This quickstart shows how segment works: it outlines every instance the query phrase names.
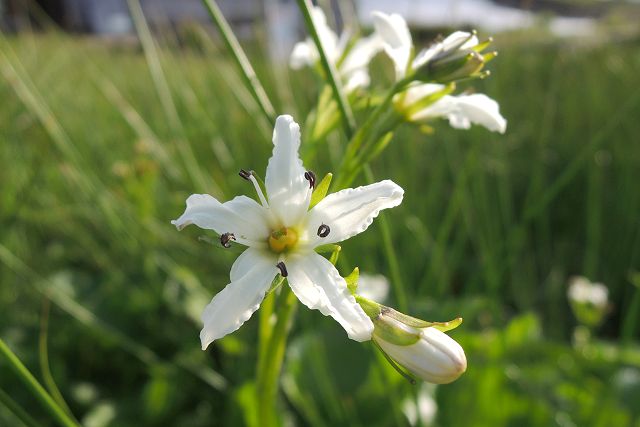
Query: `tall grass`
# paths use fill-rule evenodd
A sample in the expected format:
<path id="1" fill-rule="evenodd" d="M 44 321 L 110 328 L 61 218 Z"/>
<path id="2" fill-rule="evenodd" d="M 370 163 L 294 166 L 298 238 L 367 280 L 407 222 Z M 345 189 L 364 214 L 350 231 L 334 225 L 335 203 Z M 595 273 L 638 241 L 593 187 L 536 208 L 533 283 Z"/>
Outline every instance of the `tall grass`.
<path id="1" fill-rule="evenodd" d="M 270 130 L 254 100 L 235 75 L 229 57 L 206 38 L 196 47 L 178 49 L 170 42 L 147 40 L 144 46 L 113 44 L 52 33 L 0 39 L 0 333 L 32 371 L 39 374 L 39 352 L 47 351 L 51 375 L 74 414 L 88 425 L 140 426 L 145 425 L 234 425 L 252 420 L 256 320 L 203 353 L 197 340 L 200 310 L 225 284 L 234 253 L 210 244 L 203 231 L 195 228 L 178 233 L 168 222 L 182 212 L 186 195 L 200 190 L 224 199 L 251 191 L 236 172 L 242 167 L 263 173 L 270 150 Z M 631 281 L 640 268 L 640 146 L 640 90 L 637 86 L 640 52 L 637 44 L 585 48 L 560 44 L 536 46 L 519 43 L 502 45 L 500 58 L 492 63 L 493 77 L 469 87 L 498 99 L 510 126 L 504 137 L 479 129 L 459 132 L 438 121 L 430 134 L 404 127 L 372 167 L 377 177 L 391 177 L 407 191 L 403 204 L 387 217 L 412 315 L 440 321 L 463 315 L 466 323 L 453 334 L 468 349 L 469 371 L 455 385 L 422 390 L 437 397 L 439 426 L 486 425 L 636 425 L 640 412 L 640 357 L 638 351 L 638 288 Z M 315 312 L 300 309 L 283 379 L 288 416 L 302 425 L 406 425 L 402 407 L 421 390 L 406 384 L 366 346 L 346 341 L 338 327 Z M 570 344 L 575 323 L 565 298 L 567 278 L 577 273 L 606 283 L 611 292 L 611 311 L 592 346 L 578 349 Z M 308 72 L 293 73 L 284 85 L 280 76 L 290 73 L 254 54 L 250 57 L 278 113 L 292 113 L 300 123 L 313 104 L 319 86 Z M 377 230 L 345 242 L 339 265 L 344 274 L 353 268 L 390 275 Z M 308 165 L 320 176 L 337 168 L 341 161 L 340 135 L 331 135 Z M 47 421 L 3 366 L 0 386 L 37 419 Z M 48 348 L 38 348 L 42 299 L 51 300 Z M 14 425 L 15 419 L 0 406 L 0 424 Z M 389 65 L 379 58 L 380 76 L 388 76 Z"/>

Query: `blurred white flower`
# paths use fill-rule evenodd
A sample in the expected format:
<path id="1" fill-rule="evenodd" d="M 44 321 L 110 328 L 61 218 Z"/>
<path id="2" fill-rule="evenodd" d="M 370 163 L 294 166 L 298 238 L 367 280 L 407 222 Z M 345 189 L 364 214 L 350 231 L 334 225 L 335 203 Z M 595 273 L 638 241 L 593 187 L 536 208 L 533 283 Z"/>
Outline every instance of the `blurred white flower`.
<path id="1" fill-rule="evenodd" d="M 603 284 L 590 282 L 586 277 L 574 277 L 570 279 L 567 295 L 573 312 L 580 324 L 587 326 L 591 328 L 598 326 L 603 321 L 608 309 L 608 288 Z"/>
<path id="2" fill-rule="evenodd" d="M 315 24 L 320 40 L 329 60 L 335 65 L 342 79 L 345 91 L 349 93 L 360 87 L 368 87 L 370 79 L 367 67 L 372 58 L 382 49 L 381 41 L 377 35 L 361 38 L 351 45 L 349 33 L 345 32 L 339 38 L 333 30 L 328 26 L 325 14 L 320 7 L 316 6 L 312 8 L 312 18 Z M 307 39 L 295 45 L 290 58 L 290 66 L 294 69 L 300 69 L 304 67 L 311 67 L 318 63 L 320 58 L 316 45 L 311 38 Z"/>
<path id="3" fill-rule="evenodd" d="M 568 290 L 568 298 L 573 302 L 590 304 L 596 307 L 606 308 L 608 301 L 608 289 L 604 284 L 591 282 L 585 277 L 578 276 L 571 279 Z"/>
<path id="4" fill-rule="evenodd" d="M 420 387 L 418 392 L 415 398 L 412 396 L 405 400 L 402 405 L 402 410 L 411 426 L 429 426 L 434 422 L 437 412 L 437 404 L 432 395 L 432 391 L 434 387 L 423 383 Z"/>
<path id="5" fill-rule="evenodd" d="M 221 244 L 227 248 L 232 240 L 249 247 L 235 261 L 230 272 L 230 283 L 214 297 L 205 309 L 202 318 L 204 325 L 200 335 L 203 350 L 212 342 L 238 329 L 256 311 L 278 272 L 288 279 L 289 286 L 301 302 L 310 308 L 331 316 L 346 330 L 349 337 L 357 341 L 370 340 L 374 325 L 347 288 L 347 284 L 332 264 L 313 250 L 318 246 L 343 241 L 366 230 L 381 210 L 399 205 L 403 197 L 403 189 L 388 180 L 355 189 L 347 189 L 328 195 L 309 211 L 309 205 L 316 175 L 305 170 L 298 154 L 300 142 L 300 129 L 291 116 L 278 116 L 273 135 L 274 153 L 268 163 L 265 180 L 266 197 L 252 172 L 241 171 L 241 176 L 252 182 L 258 194 L 261 204 L 245 196 L 239 196 L 223 204 L 210 195 L 194 194 L 187 199 L 185 213 L 172 223 L 180 230 L 190 224 L 216 231 L 221 237 Z"/>
<path id="6" fill-rule="evenodd" d="M 424 100 L 446 90 L 446 86 L 439 84 L 427 83 L 410 86 L 404 93 L 397 95 L 396 106 L 401 112 L 406 112 L 407 120 L 415 122 L 426 121 L 436 118 L 446 118 L 451 126 L 458 129 L 469 129 L 472 124 L 481 125 L 491 131 L 502 133 L 506 131 L 507 121 L 500 113 L 498 103 L 484 94 L 456 95 L 444 95 L 423 107 L 419 105 Z"/>
<path id="7" fill-rule="evenodd" d="M 357 290 L 358 294 L 368 299 L 381 303 L 385 302 L 388 296 L 390 284 L 387 278 L 383 275 L 373 275 L 362 273 L 359 276 Z"/>

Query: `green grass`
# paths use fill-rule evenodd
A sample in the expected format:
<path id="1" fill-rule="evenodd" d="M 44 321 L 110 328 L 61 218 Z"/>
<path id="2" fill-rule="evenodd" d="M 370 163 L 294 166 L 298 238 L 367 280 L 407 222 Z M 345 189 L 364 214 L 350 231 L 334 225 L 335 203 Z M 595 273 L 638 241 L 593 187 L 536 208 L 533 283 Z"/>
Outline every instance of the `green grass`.
<path id="1" fill-rule="evenodd" d="M 242 167 L 263 174 L 270 151 L 271 130 L 238 77 L 228 56 L 207 42 L 199 49 L 160 48 L 158 55 L 169 91 L 161 92 L 138 45 L 112 45 L 53 34 L 0 39 L 0 334 L 36 376 L 42 380 L 39 343 L 43 299 L 52 300 L 48 329 L 48 360 L 53 378 L 75 416 L 92 426 L 113 415 L 112 426 L 166 425 L 171 426 L 237 425 L 252 416 L 252 382 L 255 373 L 257 317 L 205 353 L 199 349 L 200 310 L 227 283 L 229 267 L 239 251 L 220 249 L 198 239 L 208 233 L 194 227 L 178 232 L 168 222 L 182 213 L 187 195 L 202 191 L 224 199 L 253 190 L 236 173 Z M 371 165 L 377 178 L 391 178 L 407 191 L 402 205 L 386 214 L 413 315 L 434 321 L 463 316 L 466 322 L 451 334 L 467 349 L 469 371 L 453 385 L 425 389 L 438 401 L 437 426 L 579 425 L 637 427 L 640 417 L 640 365 L 637 273 L 640 269 L 640 146 L 639 44 L 635 43 L 588 48 L 569 45 L 537 46 L 520 44 L 500 45 L 500 57 L 491 64 L 492 78 L 473 83 L 473 88 L 498 100 L 510 126 L 504 137 L 478 128 L 459 132 L 438 121 L 431 136 L 407 125 L 397 132 L 387 151 Z M 285 364 L 283 412 L 301 425 L 405 425 L 401 407 L 420 387 L 409 386 L 366 345 L 348 341 L 336 323 L 301 307 Z M 567 278 L 578 273 L 604 283 L 610 288 L 611 311 L 587 348 L 570 344 L 575 322 L 566 299 Z M 278 113 L 291 113 L 302 124 L 319 88 L 313 74 L 277 68 L 256 55 L 249 55 Z M 339 266 L 346 275 L 356 264 L 362 271 L 390 275 L 377 223 L 366 233 L 345 243 Z M 344 139 L 333 134 L 306 165 L 320 176 L 338 168 Z M 51 423 L 1 363 L 0 387 L 44 425 Z M 16 419 L 0 405 L 0 425 L 15 425 Z M 380 58 L 378 75 L 389 76 L 389 64 Z"/>

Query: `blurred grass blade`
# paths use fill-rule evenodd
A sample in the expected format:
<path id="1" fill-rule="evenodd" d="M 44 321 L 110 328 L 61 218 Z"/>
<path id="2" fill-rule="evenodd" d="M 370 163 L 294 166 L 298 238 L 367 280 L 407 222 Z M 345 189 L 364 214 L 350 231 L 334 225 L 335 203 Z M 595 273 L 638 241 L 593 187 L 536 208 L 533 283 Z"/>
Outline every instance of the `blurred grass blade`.
<path id="1" fill-rule="evenodd" d="M 311 9 L 313 7 L 309 0 L 296 0 L 302 13 L 307 28 L 315 44 L 318 51 L 325 76 L 333 91 L 334 98 L 338 105 L 343 121 L 345 132 L 349 140 L 355 132 L 356 128 L 356 123 L 349 104 L 343 90 L 342 84 L 334 64 L 329 60 L 312 17 Z"/>
<path id="2" fill-rule="evenodd" d="M 260 107 L 263 114 L 270 124 L 275 123 L 276 114 L 274 108 L 247 57 L 230 27 L 220 10 L 215 0 L 203 0 L 204 5 L 208 11 L 211 18 L 218 29 L 224 41 L 227 48 L 232 55 L 240 71 L 246 85 L 256 102 Z"/>
<path id="3" fill-rule="evenodd" d="M 207 367 L 180 360 L 170 361 L 163 360 L 150 349 L 122 333 L 96 316 L 68 295 L 56 289 L 49 280 L 40 276 L 9 251 L 4 245 L 0 244 L 0 261 L 16 273 L 27 275 L 31 279 L 27 283 L 44 296 L 49 298 L 52 302 L 79 322 L 103 335 L 107 336 L 115 342 L 125 351 L 132 355 L 143 363 L 150 369 L 155 365 L 164 364 L 174 368 L 179 368 L 190 373 L 208 385 L 217 390 L 225 390 L 227 383 L 221 375 Z"/>
<path id="4" fill-rule="evenodd" d="M 176 138 L 175 144 L 193 184 L 203 191 L 207 190 L 211 179 L 205 178 L 204 174 L 198 163 L 194 153 L 185 137 L 185 133 L 161 64 L 160 55 L 152 36 L 143 13 L 139 0 L 127 0 L 129 8 L 135 27 L 140 39 L 151 76 L 162 106 L 171 128 Z"/>
<path id="5" fill-rule="evenodd" d="M 30 427 L 41 427 L 41 425 L 37 422 L 20 406 L 7 394 L 0 387 L 0 403 L 2 404 L 20 420 L 25 426 Z"/>
<path id="6" fill-rule="evenodd" d="M 180 176 L 180 172 L 173 162 L 164 146 L 161 144 L 160 140 L 143 118 L 123 96 L 112 82 L 106 79 L 101 79 L 97 84 L 104 95 L 120 113 L 124 119 L 136 133 L 137 137 L 148 143 L 154 156 L 162 166 L 162 169 L 168 173 L 170 177 L 175 178 Z"/>
<path id="7" fill-rule="evenodd" d="M 609 117 L 606 123 L 592 138 L 590 142 L 576 155 L 563 172 L 539 197 L 535 197 L 536 203 L 526 209 L 523 216 L 523 222 L 527 222 L 537 216 L 560 192 L 577 174 L 587 161 L 600 146 L 607 141 L 609 136 L 627 117 L 632 111 L 640 99 L 640 88 L 636 88 L 634 92 L 612 117 Z"/>
<path id="8" fill-rule="evenodd" d="M 60 426 L 67 427 L 79 427 L 79 425 L 70 418 L 56 403 L 24 365 L 5 343 L 0 337 L 0 356 L 7 362 L 14 373 L 30 391 L 34 398 L 40 402 L 40 403 L 49 414 Z"/>

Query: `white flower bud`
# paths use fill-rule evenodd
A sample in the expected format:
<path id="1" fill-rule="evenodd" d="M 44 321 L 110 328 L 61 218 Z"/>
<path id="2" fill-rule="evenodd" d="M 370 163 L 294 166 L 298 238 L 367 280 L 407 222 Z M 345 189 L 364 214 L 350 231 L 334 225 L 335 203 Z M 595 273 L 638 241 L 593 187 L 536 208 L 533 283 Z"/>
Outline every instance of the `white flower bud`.
<path id="1" fill-rule="evenodd" d="M 395 319 L 390 318 L 381 313 L 378 319 L 374 320 L 375 327 L 373 337 L 376 342 L 389 357 L 408 370 L 415 376 L 425 381 L 438 384 L 446 384 L 455 380 L 466 371 L 467 363 L 464 351 L 458 343 L 443 332 L 434 327 L 416 328 L 403 323 Z M 412 335 L 415 340 L 411 339 Z"/>

